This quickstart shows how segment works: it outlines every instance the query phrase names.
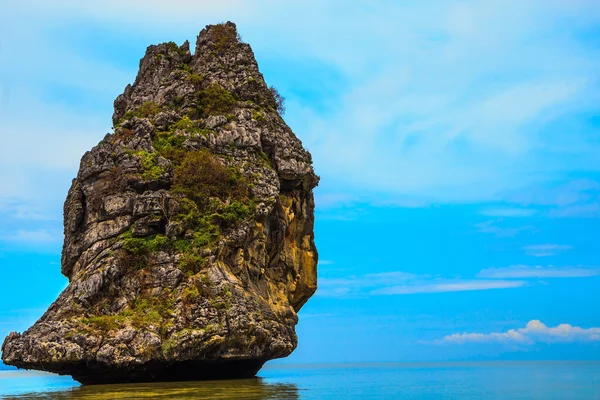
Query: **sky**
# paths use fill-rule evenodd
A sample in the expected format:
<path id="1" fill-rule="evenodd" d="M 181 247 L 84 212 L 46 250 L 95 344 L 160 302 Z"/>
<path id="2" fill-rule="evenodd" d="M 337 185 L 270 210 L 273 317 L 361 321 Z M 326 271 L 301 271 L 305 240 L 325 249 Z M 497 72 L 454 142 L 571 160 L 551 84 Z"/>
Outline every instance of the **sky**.
<path id="1" fill-rule="evenodd" d="M 321 182 L 316 191 L 316 243 L 320 254 L 318 291 L 299 313 L 299 347 L 286 363 L 519 359 L 598 359 L 600 355 L 600 255 L 598 249 L 600 211 L 600 3 L 594 0 L 376 1 L 261 1 L 107 0 L 103 2 L 0 0 L 0 274 L 0 336 L 29 327 L 68 284 L 59 271 L 62 240 L 62 205 L 83 153 L 98 143 L 111 128 L 112 102 L 136 76 L 139 61 L 150 43 L 192 41 L 205 25 L 230 20 L 236 23 L 243 40 L 251 44 L 264 77 L 287 99 L 285 119 L 313 156 Z"/>

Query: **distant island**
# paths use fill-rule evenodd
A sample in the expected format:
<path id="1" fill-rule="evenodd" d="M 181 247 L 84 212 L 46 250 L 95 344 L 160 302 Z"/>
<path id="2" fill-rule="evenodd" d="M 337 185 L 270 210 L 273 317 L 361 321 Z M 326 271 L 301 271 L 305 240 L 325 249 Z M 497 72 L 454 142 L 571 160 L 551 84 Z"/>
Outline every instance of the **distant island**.
<path id="1" fill-rule="evenodd" d="M 312 168 L 312 158 L 282 118 L 285 103 L 277 91 L 266 84 L 249 45 L 241 41 L 233 22 L 207 26 L 200 32 L 192 55 L 187 40 L 181 47 L 172 42 L 149 46 L 140 63 L 137 79 L 114 101 L 113 133 L 106 135 L 97 146 L 84 154 L 64 206 L 64 240 L 61 272 L 70 280 L 67 288 L 32 327 L 22 334 L 13 332 L 4 340 L 2 359 L 8 365 L 69 375 L 83 384 L 253 377 L 267 360 L 288 356 L 298 346 L 295 330 L 299 310 L 317 289 L 317 251 L 314 241 L 314 189 L 319 181 Z"/>

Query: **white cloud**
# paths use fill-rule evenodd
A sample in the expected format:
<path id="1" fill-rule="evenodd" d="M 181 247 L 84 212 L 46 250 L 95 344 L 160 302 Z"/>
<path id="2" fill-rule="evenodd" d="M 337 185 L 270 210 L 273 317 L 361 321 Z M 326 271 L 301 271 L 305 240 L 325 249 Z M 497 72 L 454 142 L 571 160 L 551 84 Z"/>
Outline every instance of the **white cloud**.
<path id="1" fill-rule="evenodd" d="M 328 193 L 320 194 L 318 191 L 315 195 L 315 201 L 316 205 L 320 208 L 325 207 L 338 206 L 342 204 L 350 205 L 358 200 L 357 196 L 347 194 L 339 193 Z"/>
<path id="2" fill-rule="evenodd" d="M 8 235 L 0 236 L 0 240 L 11 242 L 15 242 L 27 244 L 53 244 L 62 242 L 63 238 L 63 234 L 61 232 L 45 230 L 46 229 L 32 230 L 26 230 L 20 229 L 13 233 Z"/>
<path id="3" fill-rule="evenodd" d="M 457 333 L 446 336 L 442 339 L 435 342 L 440 343 L 454 343 L 458 344 L 469 343 L 492 343 L 496 342 L 505 343 L 530 344 L 541 342 L 550 343 L 573 342 L 577 341 L 586 342 L 595 342 L 600 341 L 600 328 L 594 327 L 586 329 L 568 324 L 560 324 L 555 327 L 548 327 L 538 320 L 532 320 L 527 323 L 526 328 L 512 329 L 505 332 L 494 332 L 486 334 L 478 333 Z"/>
<path id="4" fill-rule="evenodd" d="M 133 81 L 135 72 L 109 60 L 82 53 L 71 41 L 58 40 L 55 32 L 79 25 L 98 26 L 98 39 L 116 35 L 147 44 L 160 41 L 192 39 L 203 25 L 229 19 L 236 21 L 244 38 L 252 44 L 263 68 L 275 60 L 291 67 L 300 63 L 322 66 L 340 76 L 340 84 L 325 91 L 326 112 L 320 111 L 313 100 L 297 95 L 307 83 L 318 81 L 318 74 L 298 74 L 298 83 L 290 86 L 284 66 L 273 76 L 289 90 L 287 119 L 312 153 L 324 186 L 335 181 L 337 186 L 320 198 L 324 204 L 352 199 L 352 191 L 377 202 L 383 193 L 420 203 L 501 200 L 509 191 L 542 186 L 572 170 L 598 171 L 598 144 L 590 140 L 584 129 L 569 129 L 582 121 L 578 115 L 597 110 L 599 88 L 596 78 L 598 56 L 592 44 L 578 39 L 577 28 L 599 24 L 598 4 L 581 0 L 575 8 L 558 1 L 474 1 L 401 3 L 397 2 L 287 1 L 178 1 L 176 6 L 157 1 L 53 2 L 26 0 L 12 3 L 1 15 L 0 36 L 11 40 L 2 42 L 2 55 L 12 62 L 0 65 L 1 87 L 10 86 L 10 102 L 18 115 L 32 115 L 26 108 L 34 104 L 37 124 L 20 117 L 0 126 L 3 138 L 26 137 L 21 143 L 10 141 L 14 150 L 5 154 L 24 171 L 18 179 L 3 175 L 4 196 L 35 197 L 34 170 L 26 165 L 66 169 L 73 174 L 82 151 L 100 139 L 109 125 L 110 104 L 127 82 Z M 49 85 L 75 86 L 85 97 L 96 96 L 104 107 L 78 114 L 59 107 L 40 93 Z M 130 53 L 129 65 L 136 65 L 144 50 Z M 35 101 L 17 101 L 13 93 L 22 93 Z M 563 120 L 561 128 L 551 129 L 555 120 Z M 75 130 L 63 121 L 75 120 Z M 43 58 L 45 68 L 35 68 Z"/>
<path id="5" fill-rule="evenodd" d="M 517 279 L 534 278 L 569 278 L 600 276 L 600 267 L 572 266 L 565 266 L 561 267 L 553 266 L 539 266 L 515 265 L 502 268 L 490 268 L 482 270 L 477 276 L 481 278 L 494 279 L 509 279 L 513 278 Z"/>
<path id="6" fill-rule="evenodd" d="M 540 245 L 534 245 L 524 246 L 523 249 L 527 255 L 538 257 L 542 257 L 553 256 L 562 252 L 572 249 L 573 247 L 569 245 L 547 244 L 542 244 Z"/>
<path id="7" fill-rule="evenodd" d="M 549 211 L 549 216 L 554 217 L 563 217 L 590 218 L 594 218 L 600 216 L 600 199 L 596 202 L 579 204 L 558 208 L 553 209 Z"/>
<path id="8" fill-rule="evenodd" d="M 339 278 L 319 278 L 319 287 L 324 289 L 328 293 L 336 289 L 336 293 L 340 293 L 347 294 L 351 292 L 353 293 L 364 290 L 407 281 L 416 278 L 418 275 L 399 271 L 392 272 L 378 273 L 360 275 L 355 275 Z"/>
<path id="9" fill-rule="evenodd" d="M 510 193 L 509 197 L 511 201 L 525 205 L 533 204 L 550 206 L 551 207 L 563 207 L 576 206 L 597 199 L 600 192 L 600 183 L 592 179 L 587 178 L 583 179 L 575 179 L 564 182 L 553 182 L 549 187 Z"/>
<path id="10" fill-rule="evenodd" d="M 335 261 L 329 260 L 319 260 L 319 265 L 331 265 L 335 264 Z"/>
<path id="11" fill-rule="evenodd" d="M 358 275 L 336 278 L 319 278 L 319 296 L 344 297 L 376 295 L 402 295 L 422 293 L 440 293 L 520 288 L 536 284 L 547 284 L 539 281 L 529 281 L 529 279 L 562 278 L 576 278 L 600 276 L 600 267 L 588 266 L 541 266 L 513 265 L 508 267 L 483 269 L 472 279 L 446 277 L 442 276 L 421 275 L 399 271 Z"/>
<path id="12" fill-rule="evenodd" d="M 480 214 L 493 217 L 526 217 L 531 216 L 537 214 L 537 210 L 522 208 L 485 208 L 479 212 Z"/>
<path id="13" fill-rule="evenodd" d="M 501 227 L 497 224 L 503 220 L 492 220 L 490 221 L 486 221 L 476 224 L 475 226 L 479 232 L 483 233 L 492 234 L 498 237 L 513 237 L 519 233 L 528 232 L 535 232 L 536 228 L 530 225 L 521 226 L 515 227 Z"/>
<path id="14" fill-rule="evenodd" d="M 591 218 L 600 216 L 600 181 L 589 178 L 583 178 L 564 181 L 555 181 L 550 183 L 545 187 L 529 187 L 515 191 L 506 194 L 507 201 L 523 206 L 536 206 L 539 212 L 550 217 L 556 217 L 560 218 L 564 217 Z M 557 162 L 561 162 L 561 158 L 557 158 Z M 581 154 L 585 153 L 585 150 L 581 150 Z"/>
<path id="15" fill-rule="evenodd" d="M 19 199 L 11 198 L 0 198 L 0 213 L 5 219 L 10 218 L 17 220 L 40 221 L 58 221 L 61 219 L 56 216 L 45 212 L 39 204 L 33 204 L 21 201 Z"/>
<path id="16" fill-rule="evenodd" d="M 310 319 L 315 318 L 325 318 L 329 319 L 340 316 L 337 314 L 327 313 L 309 314 L 305 314 L 301 312 L 300 313 L 300 318 L 304 320 L 310 318 Z"/>
<path id="17" fill-rule="evenodd" d="M 528 282 L 517 280 L 458 279 L 445 278 L 437 276 L 421 275 L 399 271 L 377 273 L 339 278 L 320 278 L 318 295 L 322 296 L 339 297 L 373 295 L 401 295 L 423 293 L 437 293 L 471 291 L 516 288 L 526 286 Z"/>
<path id="18" fill-rule="evenodd" d="M 411 285 L 402 285 L 389 287 L 376 290 L 372 294 L 392 295 L 397 294 L 435 293 L 451 292 L 474 291 L 498 289 L 516 288 L 524 286 L 528 283 L 523 281 L 501 280 L 460 280 L 448 282 L 446 281 Z"/>

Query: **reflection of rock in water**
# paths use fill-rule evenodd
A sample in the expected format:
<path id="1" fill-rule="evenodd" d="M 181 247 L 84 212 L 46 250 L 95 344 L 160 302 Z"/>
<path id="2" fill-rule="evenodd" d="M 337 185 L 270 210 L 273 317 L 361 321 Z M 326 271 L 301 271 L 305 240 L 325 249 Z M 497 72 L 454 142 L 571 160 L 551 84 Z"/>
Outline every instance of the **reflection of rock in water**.
<path id="1" fill-rule="evenodd" d="M 46 399 L 67 400 L 144 399 L 194 400 L 209 399 L 276 400 L 289 400 L 300 399 L 296 384 L 268 384 L 258 377 L 253 379 L 193 382 L 161 383 L 120 385 L 98 385 L 84 386 L 60 392 L 49 392 L 30 394 L 6 398 L 14 400 L 18 399 L 39 400 Z"/>

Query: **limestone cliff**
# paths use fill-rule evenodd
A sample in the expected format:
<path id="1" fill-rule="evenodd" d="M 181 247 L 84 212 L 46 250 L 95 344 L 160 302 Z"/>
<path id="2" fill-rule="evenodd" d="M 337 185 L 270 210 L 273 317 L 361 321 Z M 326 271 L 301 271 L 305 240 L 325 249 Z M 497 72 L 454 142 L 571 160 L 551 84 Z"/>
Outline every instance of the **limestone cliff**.
<path id="1" fill-rule="evenodd" d="M 193 56 L 186 41 L 181 47 L 172 42 L 149 47 L 141 61 L 138 76 L 114 102 L 113 131 L 83 157 L 64 206 L 64 241 L 61 270 L 70 283 L 44 315 L 24 334 L 10 333 L 2 347 L 5 364 L 66 374 L 83 383 L 95 383 L 198 379 L 253 376 L 267 360 L 289 355 L 297 345 L 295 330 L 298 311 L 316 290 L 317 251 L 313 242 L 314 204 L 312 189 L 318 184 L 310 155 L 280 116 L 280 96 L 266 85 L 249 45 L 240 41 L 233 23 L 208 26 L 199 34 Z"/>

